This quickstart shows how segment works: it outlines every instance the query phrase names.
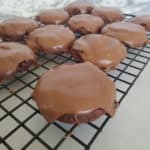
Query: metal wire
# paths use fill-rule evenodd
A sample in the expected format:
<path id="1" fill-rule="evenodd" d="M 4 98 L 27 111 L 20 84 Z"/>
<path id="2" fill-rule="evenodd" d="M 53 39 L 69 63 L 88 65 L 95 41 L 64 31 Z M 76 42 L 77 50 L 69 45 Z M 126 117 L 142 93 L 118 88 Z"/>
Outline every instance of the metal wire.
<path id="1" fill-rule="evenodd" d="M 18 149 L 34 149 L 37 144 L 46 149 L 54 150 L 59 149 L 65 149 L 65 146 L 69 146 L 67 141 L 79 147 L 75 149 L 84 149 L 88 150 L 91 146 L 104 127 L 110 119 L 110 117 L 106 115 L 99 119 L 98 121 L 90 122 L 81 126 L 77 125 L 68 125 L 61 123 L 57 121 L 51 124 L 42 121 L 43 124 L 40 129 L 35 132 L 34 126 L 36 127 L 39 122 L 34 121 L 34 118 L 38 119 L 41 117 L 39 111 L 37 107 L 34 103 L 30 94 L 34 89 L 35 84 L 42 72 L 58 65 L 65 63 L 76 63 L 74 58 L 68 54 L 47 55 L 41 52 L 39 55 L 39 59 L 40 67 L 33 67 L 28 71 L 24 73 L 17 75 L 15 79 L 4 84 L 0 86 L 0 150 L 2 145 L 6 149 L 15 149 L 19 142 L 20 143 Z M 117 69 L 108 73 L 109 77 L 116 83 L 117 88 L 118 100 L 120 104 L 124 99 L 125 101 L 125 97 L 149 61 L 150 59 L 150 43 L 141 48 L 128 48 L 128 57 L 119 65 Z M 79 128 L 89 128 L 92 134 L 82 133 L 79 134 Z M 19 136 L 15 135 L 19 132 L 27 134 L 25 141 L 23 137 L 16 138 Z M 135 16 L 126 14 L 128 20 Z M 150 40 L 150 33 L 147 34 Z M 25 115 L 26 109 L 27 109 L 29 110 Z M 88 141 L 84 139 L 87 137 Z M 12 126 L 11 122 L 14 122 Z M 10 110 L 10 106 L 12 107 Z M 49 132 L 49 134 L 46 133 Z"/>

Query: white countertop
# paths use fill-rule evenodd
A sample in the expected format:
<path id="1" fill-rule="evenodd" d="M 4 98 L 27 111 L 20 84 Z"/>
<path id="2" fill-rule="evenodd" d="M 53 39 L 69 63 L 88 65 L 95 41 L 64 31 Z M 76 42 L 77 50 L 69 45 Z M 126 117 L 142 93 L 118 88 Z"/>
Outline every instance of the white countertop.
<path id="1" fill-rule="evenodd" d="M 150 150 L 150 62 L 146 67 L 145 69 L 135 83 L 135 84 L 131 89 L 127 96 L 125 97 L 118 110 L 115 117 L 110 120 L 104 128 L 102 132 L 99 136 L 95 141 L 91 148 L 92 150 L 96 150 L 100 149 L 105 150 Z"/>

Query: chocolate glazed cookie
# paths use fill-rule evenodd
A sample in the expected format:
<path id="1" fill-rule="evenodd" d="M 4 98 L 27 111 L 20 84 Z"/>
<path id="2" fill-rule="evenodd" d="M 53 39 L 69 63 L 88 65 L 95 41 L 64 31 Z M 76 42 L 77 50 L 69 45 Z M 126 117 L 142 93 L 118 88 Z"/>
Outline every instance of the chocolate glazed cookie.
<path id="1" fill-rule="evenodd" d="M 27 45 L 35 52 L 39 52 L 37 51 L 41 50 L 47 53 L 52 54 L 52 53 L 65 52 L 69 51 L 72 46 L 74 39 L 75 41 L 75 36 L 73 32 L 68 28 L 62 25 L 49 25 L 36 29 L 32 32 L 30 34 L 27 41 Z"/>
<path id="2" fill-rule="evenodd" d="M 143 16 L 138 16 L 134 18 L 133 18 L 132 22 L 138 24 L 142 25 L 145 29 L 145 30 L 150 31 L 150 15 L 145 15 Z"/>
<path id="3" fill-rule="evenodd" d="M 78 32 L 82 34 L 85 34 L 96 33 L 100 31 L 104 24 L 103 20 L 99 17 L 94 16 L 86 14 L 82 14 L 80 15 L 76 15 L 70 18 L 70 21 L 69 19 L 68 23 L 70 27 L 74 32 Z"/>
<path id="4" fill-rule="evenodd" d="M 116 68 L 116 67 L 127 55 L 127 51 L 124 45 L 118 40 L 114 38 L 109 37 L 104 35 L 96 34 L 91 34 L 83 36 L 75 41 L 73 45 L 71 53 L 78 59 L 84 62 L 85 61 L 89 61 L 94 64 L 98 66 L 100 68 L 105 71 L 108 71 Z"/>
<path id="5" fill-rule="evenodd" d="M 65 9 L 67 12 L 68 10 L 69 15 L 71 16 L 79 14 L 90 14 L 93 8 L 92 4 L 87 2 L 79 1 L 75 2 L 74 2 L 68 5 Z"/>
<path id="6" fill-rule="evenodd" d="M 98 7 L 100 8 L 95 8 L 93 9 L 91 14 L 95 16 L 97 16 L 103 18 L 103 19 L 106 25 L 107 24 L 113 22 L 115 22 L 120 21 L 124 19 L 124 15 L 123 14 L 118 8 L 112 7 Z"/>
<path id="7" fill-rule="evenodd" d="M 63 122 L 70 123 L 85 123 L 96 119 L 107 112 L 112 117 L 115 113 L 116 109 L 118 105 L 116 101 L 116 91 L 114 83 L 107 76 L 107 75 L 94 65 L 89 62 L 84 63 L 69 65 L 64 65 L 51 69 L 43 74 L 40 78 L 34 90 L 33 97 L 37 104 L 41 113 L 45 118 L 50 123 L 56 120 L 59 120 Z"/>
<path id="8" fill-rule="evenodd" d="M 28 34 L 36 28 L 40 27 L 39 26 L 39 23 L 33 20 L 28 18 L 18 17 L 17 18 L 11 19 L 6 20 L 0 23 L 0 37 L 5 40 L 14 41 L 19 40 L 24 38 L 24 35 Z"/>
<path id="9" fill-rule="evenodd" d="M 21 72 L 28 70 L 29 67 L 34 63 L 36 63 L 36 57 L 32 51 L 31 49 L 26 46 L 25 45 L 14 42 L 1 42 L 0 45 L 0 78 L 0 82 L 2 82 L 10 79 L 16 75 L 16 73 Z"/>
<path id="10" fill-rule="evenodd" d="M 65 24 L 69 18 L 69 16 L 68 12 L 64 10 L 54 9 L 48 9 L 50 10 L 45 10 L 40 12 L 40 13 L 37 17 L 37 18 L 41 23 L 46 24 Z"/>
<path id="11" fill-rule="evenodd" d="M 141 47 L 148 42 L 148 40 L 145 29 L 140 25 L 134 23 L 124 22 L 114 22 L 116 23 L 109 24 L 105 26 L 102 30 L 102 34 L 113 37 L 119 40 L 126 45 L 133 48 L 140 47 Z"/>

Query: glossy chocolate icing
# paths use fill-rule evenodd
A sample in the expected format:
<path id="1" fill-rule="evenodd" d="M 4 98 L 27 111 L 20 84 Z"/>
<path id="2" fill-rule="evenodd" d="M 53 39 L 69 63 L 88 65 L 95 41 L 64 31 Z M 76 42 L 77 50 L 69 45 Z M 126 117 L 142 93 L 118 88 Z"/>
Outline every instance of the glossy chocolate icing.
<path id="1" fill-rule="evenodd" d="M 116 38 L 122 42 L 126 45 L 133 48 L 140 47 L 141 47 L 145 44 L 146 44 L 148 40 L 147 38 L 145 29 L 140 25 L 134 23 L 124 22 L 114 22 L 116 23 L 109 24 L 105 26 L 102 30 L 102 33 L 106 35 L 111 36 L 115 38 Z"/>
<path id="2" fill-rule="evenodd" d="M 69 15 L 67 11 L 55 9 L 49 9 L 51 10 L 46 10 L 41 12 L 38 16 L 39 21 L 43 23 L 44 24 L 60 24 L 67 23 L 65 22 L 69 19 Z"/>
<path id="3" fill-rule="evenodd" d="M 54 53 L 59 52 L 68 51 L 72 45 L 73 41 L 75 40 L 75 36 L 73 32 L 68 28 L 62 25 L 47 25 L 47 26 L 36 29 L 32 32 L 30 34 L 27 41 L 28 46 L 33 49 L 33 51 L 37 52 L 38 50 L 42 50 L 47 53 Z"/>
<path id="4" fill-rule="evenodd" d="M 79 39 L 77 39 L 74 43 L 72 48 L 72 52 L 75 56 L 79 57 L 82 61 L 89 61 L 96 65 L 100 68 L 106 71 L 113 69 L 127 56 L 127 52 L 126 49 L 122 43 L 118 40 L 114 38 L 103 35 L 97 34 L 90 34 L 85 36 L 84 36 Z"/>
<path id="5" fill-rule="evenodd" d="M 87 2 L 79 1 L 75 1 L 77 2 L 74 2 L 68 5 L 65 9 L 67 12 L 68 10 L 68 12 L 72 17 L 72 15 L 83 14 L 90 14 L 93 8 L 92 4 Z"/>
<path id="6" fill-rule="evenodd" d="M 93 9 L 91 14 L 95 16 L 99 16 L 99 17 L 103 18 L 104 22 L 107 23 L 113 22 L 120 21 L 124 19 L 124 17 L 122 13 L 118 8 L 112 7 L 101 7 L 99 8 L 95 8 Z"/>
<path id="7" fill-rule="evenodd" d="M 137 24 L 139 24 L 143 26 L 147 31 L 150 31 L 150 15 L 145 15 L 143 16 L 138 16 L 134 18 L 133 19 L 132 21 Z"/>
<path id="8" fill-rule="evenodd" d="M 71 29 L 75 32 L 79 32 L 83 34 L 94 33 L 96 33 L 103 27 L 104 23 L 102 19 L 98 17 L 86 14 L 79 14 L 81 15 L 76 15 L 70 18 L 69 22 L 68 23 Z"/>
<path id="9" fill-rule="evenodd" d="M 39 23 L 31 19 L 22 17 L 16 17 L 18 18 L 10 19 L 6 20 L 0 23 L 0 37 L 4 39 L 15 40 L 17 40 L 23 38 L 24 35 L 29 33 L 35 29 L 35 28 L 39 27 Z"/>
<path id="10" fill-rule="evenodd" d="M 12 76 L 17 72 L 22 72 L 23 70 L 21 69 L 26 69 L 30 65 L 36 61 L 36 57 L 32 51 L 31 49 L 26 46 L 25 45 L 14 42 L 1 42 L 0 45 L 0 82 L 1 82 L 6 79 Z M 18 67 L 20 64 L 23 65 L 18 68 Z M 31 63 L 26 63 L 26 62 L 30 62 Z M 24 64 L 22 63 L 25 62 Z"/>
<path id="11" fill-rule="evenodd" d="M 63 65 L 53 69 L 51 69 L 43 74 L 40 78 L 38 82 L 34 91 L 33 96 L 40 110 L 41 114 L 45 117 L 48 122 L 52 122 L 66 114 L 80 114 L 92 111 L 101 108 L 105 110 L 105 112 L 113 116 L 115 112 L 116 108 L 116 91 L 114 83 L 109 79 L 105 73 L 100 70 L 94 65 L 89 62 L 77 64 L 69 65 Z"/>

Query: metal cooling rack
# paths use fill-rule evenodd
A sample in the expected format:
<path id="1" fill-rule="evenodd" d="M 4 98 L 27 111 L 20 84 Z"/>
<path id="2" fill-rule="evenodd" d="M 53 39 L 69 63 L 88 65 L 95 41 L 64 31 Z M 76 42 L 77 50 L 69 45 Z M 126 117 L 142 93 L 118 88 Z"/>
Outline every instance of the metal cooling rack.
<path id="1" fill-rule="evenodd" d="M 54 150 L 64 150 L 68 149 L 83 150 L 83 149 L 88 150 L 94 141 L 100 133 L 110 118 L 109 116 L 105 115 L 95 121 L 80 125 L 73 125 L 62 123 L 57 121 L 49 125 L 40 114 L 38 109 L 35 103 L 32 99 L 31 93 L 33 92 L 37 80 L 42 73 L 48 69 L 64 63 L 76 63 L 74 58 L 68 54 L 51 55 L 47 55 L 43 53 L 39 53 L 39 59 L 40 67 L 33 67 L 27 72 L 17 75 L 15 79 L 3 85 L 0 85 L 0 143 L 0 150 L 11 149 L 34 150 L 38 149 L 43 150 L 47 149 Z M 150 44 L 146 44 L 143 48 L 137 49 L 139 48 L 128 48 L 128 57 L 122 62 L 120 64 L 117 69 L 108 73 L 110 77 L 115 82 L 117 89 L 117 98 L 120 104 L 141 73 L 150 59 Z M 127 15 L 127 20 L 129 20 L 134 15 Z M 150 33 L 147 34 L 150 40 Z"/>

